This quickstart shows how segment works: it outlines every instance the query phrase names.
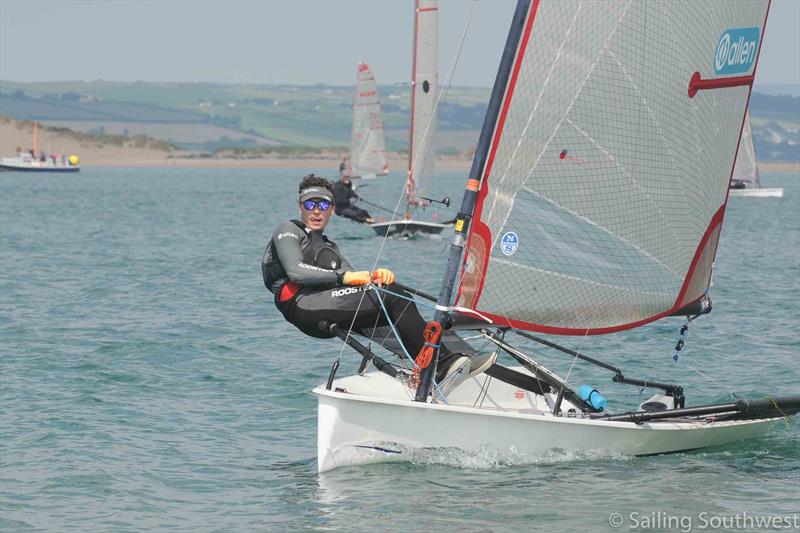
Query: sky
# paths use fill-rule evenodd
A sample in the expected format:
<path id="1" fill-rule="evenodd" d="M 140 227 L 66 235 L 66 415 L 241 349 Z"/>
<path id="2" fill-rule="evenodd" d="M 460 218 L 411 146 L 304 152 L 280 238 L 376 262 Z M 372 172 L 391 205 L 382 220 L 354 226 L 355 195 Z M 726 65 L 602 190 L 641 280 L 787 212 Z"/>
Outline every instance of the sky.
<path id="1" fill-rule="evenodd" d="M 352 85 L 358 61 L 369 62 L 380 84 L 405 82 L 410 78 L 414 3 L 410 0 L 196 0 L 144 1 L 0 0 L 0 79 L 9 81 L 102 80 L 123 81 L 209 81 L 225 83 L 308 84 Z M 472 0 L 440 0 L 440 83 L 446 83 L 468 20 L 471 25 L 453 77 L 453 85 L 491 87 L 515 3 L 511 0 L 481 0 L 474 6 Z M 757 74 L 757 84 L 800 84 L 800 0 L 773 0 Z"/>

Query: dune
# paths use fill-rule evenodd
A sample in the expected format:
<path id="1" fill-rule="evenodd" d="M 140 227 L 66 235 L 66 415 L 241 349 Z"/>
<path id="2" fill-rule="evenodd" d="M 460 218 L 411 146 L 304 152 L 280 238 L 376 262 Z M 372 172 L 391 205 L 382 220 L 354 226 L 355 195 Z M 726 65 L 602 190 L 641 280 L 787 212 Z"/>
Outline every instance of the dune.
<path id="1" fill-rule="evenodd" d="M 222 154 L 218 156 L 179 150 L 165 142 L 142 136 L 128 138 L 117 135 L 92 136 L 64 128 L 39 126 L 39 149 L 49 153 L 79 155 L 82 167 L 195 167 L 218 168 L 322 168 L 337 172 L 342 157 L 348 155 L 340 150 L 297 151 L 284 153 L 279 152 L 261 154 L 257 157 L 246 157 Z M 29 121 L 19 121 L 0 116 L 0 156 L 5 157 L 13 156 L 17 149 L 26 150 L 33 146 L 33 123 Z M 442 170 L 460 170 L 466 172 L 470 168 L 471 158 L 464 156 L 445 156 L 437 158 L 437 167 Z M 407 167 L 407 155 L 399 152 L 388 153 L 390 171 L 404 171 Z"/>
<path id="2" fill-rule="evenodd" d="M 118 135 L 93 136 L 67 129 L 48 126 L 39 126 L 39 148 L 49 153 L 79 155 L 82 167 L 194 167 L 217 168 L 276 168 L 325 169 L 337 174 L 341 157 L 350 155 L 342 150 L 305 150 L 267 152 L 253 156 L 241 156 L 228 151 L 221 151 L 217 156 L 180 150 L 169 144 L 149 137 L 139 136 L 129 138 Z M 33 137 L 33 122 L 14 120 L 0 115 L 0 157 L 13 156 L 17 149 L 26 150 L 32 147 Z M 458 155 L 437 156 L 436 168 L 443 171 L 455 171 L 468 172 L 472 162 L 471 153 Z M 800 163 L 785 162 L 759 162 L 760 172 L 792 173 L 800 174 Z M 387 156 L 391 172 L 404 172 L 407 168 L 407 154 L 400 152 L 389 152 Z"/>

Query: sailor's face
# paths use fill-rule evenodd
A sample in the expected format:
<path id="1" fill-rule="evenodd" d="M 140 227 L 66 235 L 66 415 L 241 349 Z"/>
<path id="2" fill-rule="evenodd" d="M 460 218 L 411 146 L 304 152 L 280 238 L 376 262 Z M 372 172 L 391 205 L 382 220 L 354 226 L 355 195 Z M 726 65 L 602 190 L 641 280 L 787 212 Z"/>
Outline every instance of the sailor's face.
<path id="1" fill-rule="evenodd" d="M 314 202 L 313 209 L 309 210 L 301 202 L 299 208 L 302 222 L 312 231 L 318 231 L 325 228 L 333 211 L 333 207 L 332 203 L 328 202 L 329 206 L 327 210 L 322 210 L 319 205 L 320 199 L 315 197 Z"/>

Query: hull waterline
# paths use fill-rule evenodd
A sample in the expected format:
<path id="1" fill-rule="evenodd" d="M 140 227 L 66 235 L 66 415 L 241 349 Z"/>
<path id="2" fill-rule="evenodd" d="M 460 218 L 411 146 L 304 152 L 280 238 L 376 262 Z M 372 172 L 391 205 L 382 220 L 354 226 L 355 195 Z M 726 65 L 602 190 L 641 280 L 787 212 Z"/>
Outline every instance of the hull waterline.
<path id="1" fill-rule="evenodd" d="M 0 170 L 6 171 L 27 172 L 47 172 L 51 173 L 55 172 L 60 173 L 72 173 L 80 171 L 80 167 L 75 166 L 69 167 L 63 167 L 31 166 L 19 165 L 0 163 Z"/>
<path id="2" fill-rule="evenodd" d="M 756 197 L 783 197 L 783 188 L 745 188 L 741 189 L 730 189 L 729 196 Z"/>

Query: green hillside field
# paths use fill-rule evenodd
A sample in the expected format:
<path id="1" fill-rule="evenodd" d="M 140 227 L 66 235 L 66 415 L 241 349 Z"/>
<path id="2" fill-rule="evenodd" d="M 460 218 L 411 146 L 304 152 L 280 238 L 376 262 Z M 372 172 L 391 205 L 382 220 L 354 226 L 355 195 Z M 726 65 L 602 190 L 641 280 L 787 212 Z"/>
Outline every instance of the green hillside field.
<path id="1" fill-rule="evenodd" d="M 354 87 L 318 84 L 311 86 L 199 83 L 161 83 L 139 82 L 128 83 L 94 80 L 27 83 L 0 80 L 0 114 L 19 120 L 33 120 L 90 134 L 147 135 L 186 149 L 210 152 L 220 149 L 270 149 L 285 147 L 346 150 L 350 142 Z M 796 96 L 753 93 L 750 104 L 756 150 L 770 160 L 799 161 L 800 99 Z M 474 148 L 491 89 L 456 87 L 448 91 L 439 106 L 436 152 L 447 154 L 462 153 Z M 410 84 L 379 86 L 388 150 L 407 151 L 410 119 Z"/>

